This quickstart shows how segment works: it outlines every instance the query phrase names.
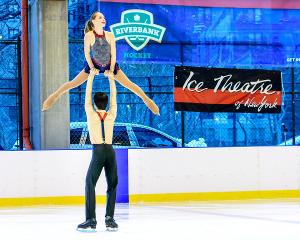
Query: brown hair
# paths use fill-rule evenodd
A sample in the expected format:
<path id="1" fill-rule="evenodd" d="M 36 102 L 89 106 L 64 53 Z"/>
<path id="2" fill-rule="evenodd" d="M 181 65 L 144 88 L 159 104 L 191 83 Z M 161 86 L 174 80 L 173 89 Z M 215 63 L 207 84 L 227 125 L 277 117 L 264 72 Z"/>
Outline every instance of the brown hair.
<path id="1" fill-rule="evenodd" d="M 94 29 L 94 24 L 92 23 L 92 19 L 93 21 L 96 17 L 96 14 L 100 12 L 97 12 L 99 11 L 95 12 L 91 15 L 90 19 L 86 22 L 85 26 L 84 33 L 86 33 L 90 31 L 93 31 Z"/>

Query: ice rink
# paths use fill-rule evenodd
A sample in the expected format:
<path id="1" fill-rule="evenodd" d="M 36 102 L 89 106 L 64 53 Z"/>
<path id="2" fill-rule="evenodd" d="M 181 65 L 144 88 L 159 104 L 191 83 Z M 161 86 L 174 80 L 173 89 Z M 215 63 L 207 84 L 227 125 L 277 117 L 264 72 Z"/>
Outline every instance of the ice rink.
<path id="1" fill-rule="evenodd" d="M 107 232 L 104 223 L 104 205 L 97 205 L 97 232 L 91 233 L 84 233 L 76 231 L 76 226 L 84 220 L 84 206 L 49 206 L 0 209 L 0 239 L 6 240 L 15 239 L 30 240 L 47 239 L 51 240 L 58 239 L 68 240 L 111 239 L 133 240 L 156 239 L 170 239 L 235 240 L 264 240 L 268 239 L 300 240 L 300 198 L 291 200 L 269 200 L 208 202 L 157 204 L 139 204 L 135 205 L 117 204 L 115 218 L 119 226 L 119 232 Z"/>

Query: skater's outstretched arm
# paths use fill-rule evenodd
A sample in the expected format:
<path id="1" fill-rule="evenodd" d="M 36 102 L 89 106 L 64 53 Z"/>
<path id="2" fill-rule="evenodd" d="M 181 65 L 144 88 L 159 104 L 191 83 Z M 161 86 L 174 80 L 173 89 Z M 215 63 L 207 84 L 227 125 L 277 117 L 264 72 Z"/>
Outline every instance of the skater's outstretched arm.
<path id="1" fill-rule="evenodd" d="M 110 104 L 108 112 L 114 117 L 115 120 L 117 113 L 117 105 L 116 94 L 117 96 L 115 81 L 113 77 L 111 76 L 109 76 L 108 79 L 109 79 L 110 87 Z"/>
<path id="2" fill-rule="evenodd" d="M 90 113 L 94 112 L 93 104 L 92 99 L 92 90 L 93 82 L 95 75 L 92 73 L 90 73 L 88 77 L 86 88 L 85 97 L 85 110 L 88 117 Z"/>

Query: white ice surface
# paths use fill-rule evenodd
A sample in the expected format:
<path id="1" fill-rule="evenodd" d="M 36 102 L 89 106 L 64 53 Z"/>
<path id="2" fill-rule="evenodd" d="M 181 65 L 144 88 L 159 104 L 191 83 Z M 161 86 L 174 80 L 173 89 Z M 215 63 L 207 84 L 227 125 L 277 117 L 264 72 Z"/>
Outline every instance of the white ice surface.
<path id="1" fill-rule="evenodd" d="M 137 205 L 117 204 L 115 218 L 119 226 L 119 232 L 106 232 L 104 224 L 104 205 L 97 205 L 97 233 L 84 233 L 76 231 L 76 226 L 84 220 L 84 206 L 50 206 L 23 208 L 0 208 L 0 240 L 7 240 L 17 239 L 22 240 L 82 240 L 98 239 L 103 240 L 131 240 L 178 239 L 189 240 L 193 239 L 210 240 L 300 240 L 300 200 L 262 201 L 257 200 L 244 202 L 237 201 L 165 204 Z"/>

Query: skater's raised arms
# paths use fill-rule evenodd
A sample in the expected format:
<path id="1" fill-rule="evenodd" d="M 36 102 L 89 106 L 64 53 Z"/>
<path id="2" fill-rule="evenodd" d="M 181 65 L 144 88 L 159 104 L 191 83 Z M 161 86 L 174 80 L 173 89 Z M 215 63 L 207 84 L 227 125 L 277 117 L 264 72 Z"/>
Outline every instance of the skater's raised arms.
<path id="1" fill-rule="evenodd" d="M 116 93 L 117 95 L 116 90 L 116 88 L 115 81 L 113 77 L 108 77 L 110 85 L 110 102 L 109 111 L 108 111 L 111 116 L 112 114 L 113 119 L 115 119 L 117 114 L 117 106 Z"/>
<path id="2" fill-rule="evenodd" d="M 87 115 L 88 115 L 92 112 L 94 112 L 94 110 L 92 100 L 92 89 L 94 77 L 94 74 L 89 74 L 87 83 L 86 87 L 85 102 L 85 110 Z"/>

